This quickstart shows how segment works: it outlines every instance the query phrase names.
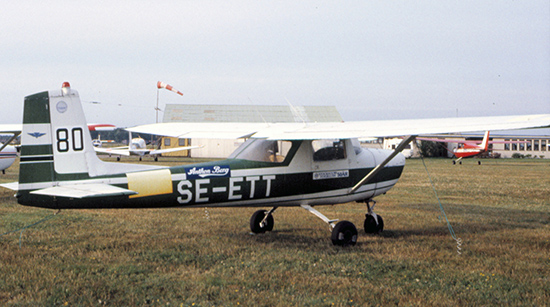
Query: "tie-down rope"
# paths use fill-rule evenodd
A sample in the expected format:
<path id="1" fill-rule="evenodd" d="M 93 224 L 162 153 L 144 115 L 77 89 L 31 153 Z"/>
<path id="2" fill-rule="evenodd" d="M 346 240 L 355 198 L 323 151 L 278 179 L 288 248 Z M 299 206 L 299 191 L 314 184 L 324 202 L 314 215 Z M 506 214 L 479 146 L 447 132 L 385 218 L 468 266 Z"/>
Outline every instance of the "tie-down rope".
<path id="1" fill-rule="evenodd" d="M 457 252 L 460 256 L 461 252 L 462 239 L 458 238 L 457 238 L 455 233 L 447 217 L 435 187 L 434 183 L 426 165 L 423 155 L 421 153 L 421 159 L 428 176 L 429 179 L 433 190 L 438 202 L 441 211 L 443 216 L 445 219 L 450 233 L 452 238 L 456 241 L 457 245 Z"/>
<path id="2" fill-rule="evenodd" d="M 60 211 L 60 210 L 32 224 L 22 227 L 22 228 L 6 232 L 2 234 L 0 234 L 0 237 L 3 236 L 20 231 L 19 244 L 20 249 L 22 245 L 22 237 L 23 231 L 29 228 L 37 225 L 55 217 Z"/>

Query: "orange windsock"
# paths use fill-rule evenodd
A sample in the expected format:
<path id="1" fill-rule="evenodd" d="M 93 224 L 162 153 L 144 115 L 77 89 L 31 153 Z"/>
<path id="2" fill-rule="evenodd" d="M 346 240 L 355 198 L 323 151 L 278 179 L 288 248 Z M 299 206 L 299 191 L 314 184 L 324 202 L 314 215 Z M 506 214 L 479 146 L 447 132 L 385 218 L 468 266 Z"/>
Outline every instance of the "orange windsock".
<path id="1" fill-rule="evenodd" d="M 157 89 L 164 88 L 180 95 L 183 96 L 183 93 L 173 88 L 172 86 L 160 81 L 157 82 Z"/>

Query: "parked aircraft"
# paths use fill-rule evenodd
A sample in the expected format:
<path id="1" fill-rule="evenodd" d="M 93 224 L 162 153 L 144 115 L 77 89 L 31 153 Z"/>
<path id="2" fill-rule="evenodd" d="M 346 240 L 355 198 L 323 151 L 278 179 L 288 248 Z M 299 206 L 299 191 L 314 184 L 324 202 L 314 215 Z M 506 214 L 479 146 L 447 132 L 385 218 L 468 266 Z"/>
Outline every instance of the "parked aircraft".
<path id="1" fill-rule="evenodd" d="M 92 145 L 95 147 L 102 147 L 104 143 L 114 143 L 114 140 L 102 140 L 100 134 L 98 134 L 98 138 L 92 140 Z"/>
<path id="2" fill-rule="evenodd" d="M 145 140 L 140 137 L 136 138 L 132 138 L 131 131 L 129 134 L 130 146 L 114 147 L 110 147 L 104 148 L 97 146 L 93 147 L 95 151 L 101 153 L 106 153 L 110 155 L 118 155 L 117 161 L 120 161 L 120 156 L 138 155 L 141 162 L 143 156 L 148 155 L 154 156 L 154 161 L 158 161 L 158 155 L 165 153 L 182 151 L 199 148 L 202 146 L 186 146 L 173 148 L 163 149 L 152 149 L 148 148 Z"/>
<path id="3" fill-rule="evenodd" d="M 489 144 L 500 143 L 500 144 L 507 143 L 527 143 L 527 141 L 490 141 L 489 138 L 490 131 L 486 131 L 483 140 L 480 142 L 477 141 L 444 139 L 436 138 L 431 138 L 417 137 L 418 140 L 430 141 L 448 143 L 458 143 L 459 147 L 456 148 L 451 152 L 458 158 L 455 162 L 453 159 L 453 164 L 456 164 L 456 162 L 463 163 L 460 161 L 464 158 L 473 157 L 489 151 Z M 477 164 L 482 164 L 479 160 Z"/>
<path id="4" fill-rule="evenodd" d="M 9 145 L 12 141 L 18 137 L 21 132 L 21 125 L 3 124 L 5 125 L 0 125 L 0 134 L 5 135 L 12 135 L 9 140 L 4 143 L 5 144 L 0 143 L 0 170 L 5 175 L 5 169 L 9 168 L 14 162 L 17 156 L 17 149 L 13 146 Z"/>
<path id="5" fill-rule="evenodd" d="M 1 185 L 16 190 L 18 204 L 55 209 L 100 208 L 219 207 L 271 207 L 255 211 L 250 220 L 250 228 L 255 234 L 270 231 L 274 228 L 273 214 L 278 207 L 299 206 L 314 214 L 330 225 L 332 242 L 336 245 L 355 245 L 359 231 L 352 222 L 328 218 L 317 210 L 313 206 L 345 203 L 352 201 L 363 202 L 368 206 L 364 225 L 365 232 L 378 232 L 383 230 L 383 219 L 373 212 L 374 197 L 390 190 L 397 182 L 404 168 L 405 160 L 400 151 L 419 134 L 449 133 L 495 129 L 512 129 L 550 126 L 550 114 L 521 116 L 399 121 L 351 122 L 306 124 L 302 123 L 269 124 L 263 123 L 192 123 L 177 125 L 163 124 L 135 127 L 130 131 L 187 137 L 247 137 L 247 141 L 226 160 L 173 167 L 167 167 L 137 164 L 112 163 L 101 161 L 93 151 L 78 93 L 66 84 L 62 89 L 39 93 L 25 97 L 19 182 Z M 395 150 L 363 149 L 356 144 L 355 138 L 409 135 Z"/>
<path id="6" fill-rule="evenodd" d="M 4 144 L 0 143 L 0 147 L 1 147 L 5 147 L 0 151 L 0 170 L 1 170 L 3 174 L 5 174 L 5 170 L 13 164 L 17 156 L 17 151 L 15 147 L 13 146 L 8 145 L 4 146 Z"/>

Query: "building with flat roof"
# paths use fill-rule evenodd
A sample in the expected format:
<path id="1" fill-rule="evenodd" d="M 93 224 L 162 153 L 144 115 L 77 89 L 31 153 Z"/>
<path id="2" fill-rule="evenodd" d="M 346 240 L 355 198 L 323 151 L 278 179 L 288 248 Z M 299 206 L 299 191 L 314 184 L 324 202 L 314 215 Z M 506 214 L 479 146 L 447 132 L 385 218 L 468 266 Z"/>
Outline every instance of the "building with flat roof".
<path id="1" fill-rule="evenodd" d="M 534 136 L 502 135 L 496 135 L 491 139 L 494 141 L 525 141 L 528 143 L 517 143 L 507 144 L 509 143 L 501 144 L 497 143 L 492 145 L 491 143 L 493 152 L 498 153 L 504 158 L 511 158 L 514 154 L 518 154 L 527 157 L 550 159 L 550 136 Z"/>

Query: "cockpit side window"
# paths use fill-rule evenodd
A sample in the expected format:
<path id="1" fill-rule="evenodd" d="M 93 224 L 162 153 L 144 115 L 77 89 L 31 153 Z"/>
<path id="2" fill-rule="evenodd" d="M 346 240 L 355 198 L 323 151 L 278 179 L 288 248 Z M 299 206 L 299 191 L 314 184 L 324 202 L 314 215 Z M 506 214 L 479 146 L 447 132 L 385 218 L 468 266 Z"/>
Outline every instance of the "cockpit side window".
<path id="1" fill-rule="evenodd" d="M 345 144 L 344 140 L 312 140 L 313 156 L 313 161 L 327 161 L 345 159 L 346 157 Z"/>
<path id="2" fill-rule="evenodd" d="M 228 157 L 231 158 L 240 159 L 253 161 L 282 163 L 285 159 L 292 146 L 292 142 L 288 141 L 274 140 L 254 139 L 250 139 L 245 142 L 233 153 Z"/>

